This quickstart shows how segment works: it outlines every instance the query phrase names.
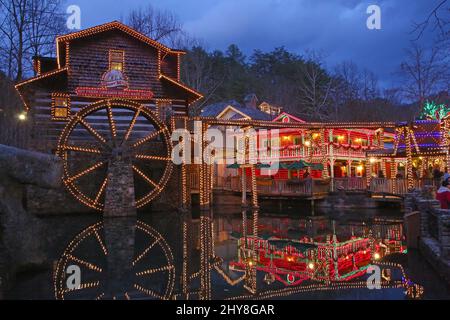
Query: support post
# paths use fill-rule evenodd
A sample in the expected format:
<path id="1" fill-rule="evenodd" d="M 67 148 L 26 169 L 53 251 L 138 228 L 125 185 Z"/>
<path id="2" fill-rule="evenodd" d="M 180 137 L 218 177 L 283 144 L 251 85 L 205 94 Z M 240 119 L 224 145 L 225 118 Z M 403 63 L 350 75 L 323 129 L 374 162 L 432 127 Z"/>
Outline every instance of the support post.
<path id="1" fill-rule="evenodd" d="M 241 170 L 242 174 L 241 180 L 242 188 L 241 186 L 242 192 L 242 206 L 245 207 L 247 206 L 247 190 L 246 173 L 246 169 L 244 166 Z"/>
<path id="2" fill-rule="evenodd" d="M 330 187 L 332 192 L 336 191 L 334 189 L 334 170 L 335 160 L 336 159 L 332 158 L 330 160 L 330 172 L 331 182 Z"/>
<path id="3" fill-rule="evenodd" d="M 204 155 L 206 147 L 206 134 L 207 126 L 204 122 L 201 125 L 202 134 L 201 132 L 201 140 L 200 144 L 201 154 L 200 175 L 199 180 L 200 178 L 199 186 L 200 206 L 201 210 L 209 210 L 210 206 L 208 190 L 209 191 L 208 165 L 204 159 Z"/>
<path id="4" fill-rule="evenodd" d="M 252 200 L 253 208 L 255 209 L 259 208 L 258 198 L 257 187 L 256 174 L 256 170 L 255 165 L 252 165 L 251 170 L 252 188 Z"/>
<path id="5" fill-rule="evenodd" d="M 131 160 L 118 157 L 109 161 L 105 193 L 105 198 L 104 217 L 117 217 L 136 216 L 137 214 L 134 185 L 133 168 L 132 170 Z"/>
<path id="6" fill-rule="evenodd" d="M 412 152 L 412 148 L 411 141 L 413 139 L 410 135 L 414 134 L 410 128 L 405 126 L 404 130 L 404 134 L 406 142 L 406 149 L 407 161 L 406 165 L 407 177 L 407 185 L 408 191 L 410 191 L 414 189 L 413 173 Z"/>
<path id="7" fill-rule="evenodd" d="M 329 178 L 328 163 L 328 157 L 327 150 L 328 150 L 326 142 L 325 129 L 321 129 L 320 132 L 321 148 L 322 164 L 323 166 L 322 177 L 325 179 Z"/>

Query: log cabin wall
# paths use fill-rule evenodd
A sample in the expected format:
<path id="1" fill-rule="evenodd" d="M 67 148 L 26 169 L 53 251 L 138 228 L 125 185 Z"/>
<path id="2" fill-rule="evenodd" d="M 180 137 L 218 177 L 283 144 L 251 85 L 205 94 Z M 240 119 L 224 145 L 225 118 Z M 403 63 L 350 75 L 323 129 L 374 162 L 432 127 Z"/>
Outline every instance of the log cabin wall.
<path id="1" fill-rule="evenodd" d="M 52 92 L 44 89 L 38 89 L 32 94 L 31 99 L 33 106 L 30 113 L 30 117 L 33 123 L 31 133 L 29 149 L 47 153 L 55 153 L 56 151 L 59 138 L 68 121 L 61 120 L 53 120 L 51 111 L 52 99 Z M 88 98 L 78 97 L 75 95 L 70 95 L 70 114 L 73 115 L 80 111 L 83 108 L 93 103 L 98 100 Z M 109 130 L 103 126 L 109 122 L 106 113 L 102 117 L 95 120 L 89 120 L 92 127 L 99 132 L 108 134 Z M 118 132 L 126 130 L 130 124 L 131 118 L 130 114 L 115 114 L 115 116 L 122 116 L 122 120 L 116 119 Z M 187 107 L 181 102 L 173 101 L 172 108 L 174 115 L 187 115 L 186 111 Z M 147 128 L 142 120 L 136 120 L 135 131 L 144 136 L 153 128 Z M 153 99 L 152 101 L 141 101 L 139 102 L 148 107 L 156 113 L 156 103 Z M 82 130 L 77 133 L 82 140 L 87 134 L 86 130 Z"/>
<path id="2" fill-rule="evenodd" d="M 159 79 L 158 56 L 158 50 L 119 31 L 111 30 L 91 37 L 71 41 L 69 45 L 69 57 L 68 61 L 70 70 L 69 75 L 69 91 L 74 91 L 76 87 L 99 87 L 102 76 L 109 68 L 109 50 L 118 50 L 124 52 L 124 67 L 123 71 L 129 81 L 129 88 L 144 90 L 152 90 L 156 97 L 163 98 L 165 95 Z"/>
<path id="3" fill-rule="evenodd" d="M 83 38 L 71 40 L 65 44 L 66 50 L 60 58 L 61 67 L 68 67 L 66 84 L 59 84 L 38 83 L 27 90 L 27 98 L 33 123 L 30 148 L 37 151 L 55 153 L 59 137 L 68 120 L 56 120 L 52 118 L 52 94 L 57 93 L 67 93 L 70 97 L 70 115 L 74 115 L 84 107 L 101 99 L 97 99 L 77 96 L 76 91 L 78 87 L 100 88 L 102 76 L 110 69 L 110 50 L 122 51 L 124 55 L 124 65 L 123 72 L 128 80 L 130 89 L 137 90 L 148 90 L 153 92 L 154 96 L 152 100 L 142 100 L 138 102 L 152 109 L 155 113 L 159 111 L 157 107 L 158 101 L 164 101 L 172 106 L 168 114 L 179 115 L 188 115 L 188 102 L 180 97 L 173 89 L 164 86 L 159 78 L 161 73 L 178 81 L 179 74 L 179 65 L 180 53 L 168 53 L 136 39 L 120 30 L 115 29 Z M 96 120 L 93 126 L 96 130 L 102 131 L 101 125 L 108 122 L 105 114 L 105 118 Z M 124 119 L 121 123 L 119 119 L 119 131 L 122 124 L 124 131 L 129 122 Z M 145 131 L 146 127 L 139 128 Z"/>

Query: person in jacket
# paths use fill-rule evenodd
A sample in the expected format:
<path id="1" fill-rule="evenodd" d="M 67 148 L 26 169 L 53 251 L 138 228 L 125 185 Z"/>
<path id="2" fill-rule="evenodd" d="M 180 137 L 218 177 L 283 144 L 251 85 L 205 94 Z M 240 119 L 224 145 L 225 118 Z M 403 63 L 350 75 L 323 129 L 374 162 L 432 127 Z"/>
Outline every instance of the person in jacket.
<path id="1" fill-rule="evenodd" d="M 440 203 L 441 209 L 449 209 L 450 199 L 450 193 L 449 184 L 448 180 L 444 180 L 442 183 L 441 187 L 437 190 L 436 197 L 436 198 Z"/>

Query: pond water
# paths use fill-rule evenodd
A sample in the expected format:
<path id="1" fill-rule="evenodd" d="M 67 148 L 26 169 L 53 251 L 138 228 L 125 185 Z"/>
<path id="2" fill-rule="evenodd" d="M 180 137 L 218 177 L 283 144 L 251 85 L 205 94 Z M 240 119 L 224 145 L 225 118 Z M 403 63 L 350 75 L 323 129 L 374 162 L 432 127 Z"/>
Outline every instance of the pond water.
<path id="1" fill-rule="evenodd" d="M 39 255 L 38 263 L 20 269 L 13 286 L 3 297 L 10 299 L 183 299 L 418 299 L 450 299 L 449 289 L 417 251 L 406 249 L 402 213 L 397 209 L 341 211 L 312 210 L 306 206 L 265 206 L 259 211 L 244 211 L 232 206 L 222 206 L 207 213 L 194 209 L 189 213 L 166 212 L 140 213 L 137 219 L 122 218 L 102 221 L 99 217 L 90 215 L 40 218 L 46 232 L 41 235 L 47 245 L 40 247 L 41 252 L 29 252 L 34 256 Z M 369 289 L 366 280 L 379 270 L 381 289 Z M 373 267 L 375 273 L 368 273 Z M 368 282 L 373 285 L 378 285 L 373 281 Z"/>

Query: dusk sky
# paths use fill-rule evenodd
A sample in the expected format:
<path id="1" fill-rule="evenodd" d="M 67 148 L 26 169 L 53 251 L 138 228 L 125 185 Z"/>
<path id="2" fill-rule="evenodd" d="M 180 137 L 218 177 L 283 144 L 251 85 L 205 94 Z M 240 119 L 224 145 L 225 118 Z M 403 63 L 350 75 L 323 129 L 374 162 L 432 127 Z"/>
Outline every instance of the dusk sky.
<path id="1" fill-rule="evenodd" d="M 235 43 L 249 56 L 255 48 L 269 51 L 276 47 L 284 46 L 289 50 L 300 54 L 308 49 L 320 50 L 326 54 L 327 67 L 331 69 L 338 63 L 344 60 L 352 60 L 359 66 L 373 71 L 377 74 L 382 85 L 386 87 L 396 85 L 396 79 L 392 72 L 396 72 L 404 54 L 404 49 L 415 36 L 411 34 L 413 21 L 422 21 L 439 0 L 323 0 L 156 0 L 152 1 L 142 0 L 113 1 L 108 0 L 69 0 L 66 4 L 78 4 L 82 12 L 82 28 L 84 28 L 125 17 L 130 9 L 144 7 L 149 3 L 157 8 L 170 10 L 178 16 L 187 32 L 203 41 L 209 49 L 225 49 L 230 43 Z M 366 12 L 368 5 L 379 5 L 381 9 L 381 30 L 369 30 L 366 26 L 366 21 L 369 16 Z M 430 44 L 431 37 L 426 35 L 421 41 Z"/>

